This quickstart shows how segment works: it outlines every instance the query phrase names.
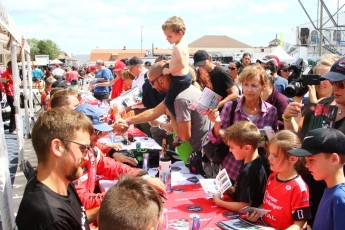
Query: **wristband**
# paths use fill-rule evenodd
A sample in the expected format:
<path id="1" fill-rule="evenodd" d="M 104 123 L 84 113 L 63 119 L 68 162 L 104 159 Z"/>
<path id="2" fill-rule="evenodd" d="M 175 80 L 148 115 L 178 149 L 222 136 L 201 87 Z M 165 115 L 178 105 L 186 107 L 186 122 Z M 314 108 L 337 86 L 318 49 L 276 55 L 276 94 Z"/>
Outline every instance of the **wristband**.
<path id="1" fill-rule="evenodd" d="M 159 123 L 159 124 L 158 128 L 162 130 L 162 126 L 161 128 L 162 123 Z"/>
<path id="2" fill-rule="evenodd" d="M 292 118 L 293 117 L 287 118 L 285 118 L 283 113 L 282 117 L 283 121 L 287 122 L 291 122 Z"/>

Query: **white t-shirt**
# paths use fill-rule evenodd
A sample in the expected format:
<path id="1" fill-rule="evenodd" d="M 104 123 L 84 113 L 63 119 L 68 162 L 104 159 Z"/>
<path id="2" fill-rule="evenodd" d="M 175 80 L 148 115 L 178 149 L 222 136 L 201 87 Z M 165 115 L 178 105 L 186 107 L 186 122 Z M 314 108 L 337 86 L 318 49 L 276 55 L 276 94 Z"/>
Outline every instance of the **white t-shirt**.
<path id="1" fill-rule="evenodd" d="M 138 87 L 141 93 L 143 90 L 143 85 L 145 81 L 144 77 L 146 72 L 149 70 L 145 69 L 139 74 L 139 76 L 134 79 L 132 83 L 132 88 L 136 87 L 134 86 L 138 86 Z"/>

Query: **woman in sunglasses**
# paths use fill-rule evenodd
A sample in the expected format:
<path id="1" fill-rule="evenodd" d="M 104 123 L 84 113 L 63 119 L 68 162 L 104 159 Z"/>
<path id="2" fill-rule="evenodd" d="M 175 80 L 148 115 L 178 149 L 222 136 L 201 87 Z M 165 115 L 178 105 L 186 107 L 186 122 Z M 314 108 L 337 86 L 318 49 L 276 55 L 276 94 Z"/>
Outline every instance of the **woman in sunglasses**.
<path id="1" fill-rule="evenodd" d="M 318 104 L 329 105 L 335 105 L 338 109 L 336 116 L 334 128 L 335 128 L 345 133 L 345 85 L 345 57 L 342 57 L 335 62 L 330 69 L 330 71 L 322 76 L 322 80 L 328 81 L 332 87 L 332 96 L 326 97 L 318 102 Z M 301 114 L 302 108 L 305 105 L 297 102 L 291 102 L 287 107 L 284 112 L 283 116 L 284 124 L 284 128 L 298 133 L 301 131 L 302 126 L 303 122 L 303 117 L 308 113 L 313 111 L 305 111 L 305 113 Z"/>
<path id="2" fill-rule="evenodd" d="M 237 61 L 234 60 L 229 62 L 229 66 L 228 67 L 229 73 L 232 78 L 233 79 L 238 90 L 238 95 L 242 95 L 242 86 L 240 82 L 239 81 L 239 76 L 238 76 L 240 71 L 241 65 L 242 64 L 238 61 Z"/>

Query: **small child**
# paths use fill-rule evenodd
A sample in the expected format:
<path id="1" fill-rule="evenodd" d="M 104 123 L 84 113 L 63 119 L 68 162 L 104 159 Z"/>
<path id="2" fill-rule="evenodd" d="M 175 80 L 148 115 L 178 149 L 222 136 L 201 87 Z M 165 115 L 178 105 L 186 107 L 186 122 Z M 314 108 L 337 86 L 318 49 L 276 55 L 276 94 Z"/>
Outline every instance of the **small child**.
<path id="1" fill-rule="evenodd" d="M 308 132 L 302 143 L 302 147 L 299 149 L 290 150 L 289 153 L 296 156 L 302 157 L 304 156 L 306 160 L 306 166 L 313 176 L 315 180 L 325 180 L 327 187 L 324 192 L 322 198 L 318 207 L 313 226 L 313 230 L 336 229 L 345 229 L 345 220 L 344 216 L 345 210 L 345 178 L 343 170 L 345 163 L 345 135 L 339 130 L 331 128 L 319 128 Z"/>
<path id="2" fill-rule="evenodd" d="M 214 201 L 217 206 L 228 209 L 232 211 L 238 211 L 244 207 L 247 206 L 259 207 L 262 202 L 264 194 L 265 186 L 267 179 L 267 175 L 263 164 L 263 160 L 258 153 L 258 146 L 261 137 L 259 129 L 252 123 L 248 121 L 241 121 L 236 123 L 224 130 L 219 131 L 221 136 L 222 136 L 223 140 L 229 147 L 236 160 L 243 160 L 244 162 L 239 171 L 239 175 L 233 188 L 233 193 L 232 195 L 233 201 L 223 201 L 220 196 L 220 194 L 214 195 Z"/>
<path id="3" fill-rule="evenodd" d="M 183 41 L 182 39 L 185 33 L 186 28 L 183 20 L 180 17 L 174 16 L 167 19 L 162 26 L 163 31 L 167 39 L 170 44 L 174 44 L 169 64 L 169 68 L 163 68 L 163 75 L 172 74 L 172 84 L 166 96 L 165 101 L 166 106 L 174 117 L 176 117 L 174 106 L 174 101 L 177 95 L 184 90 L 190 86 L 192 81 L 190 72 L 189 67 L 189 51 L 188 44 Z"/>
<path id="4" fill-rule="evenodd" d="M 262 206 L 263 209 L 269 210 L 271 211 L 262 217 L 262 221 L 269 226 L 279 229 L 301 229 L 306 226 L 307 220 L 311 218 L 311 215 L 309 203 L 309 194 L 308 187 L 296 170 L 300 166 L 304 166 L 300 158 L 291 155 L 287 152 L 294 148 L 299 148 L 301 145 L 300 141 L 297 135 L 288 130 L 284 130 L 277 133 L 268 143 L 268 158 L 272 172 L 268 178 Z M 257 212 L 248 213 L 247 219 L 254 222 L 258 220 L 259 216 Z"/>

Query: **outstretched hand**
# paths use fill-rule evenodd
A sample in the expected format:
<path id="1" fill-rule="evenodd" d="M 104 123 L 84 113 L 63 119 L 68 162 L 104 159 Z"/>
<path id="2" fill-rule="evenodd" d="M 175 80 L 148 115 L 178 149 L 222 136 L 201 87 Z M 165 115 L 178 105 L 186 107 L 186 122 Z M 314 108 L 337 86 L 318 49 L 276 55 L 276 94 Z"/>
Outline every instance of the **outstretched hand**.
<path id="1" fill-rule="evenodd" d="M 116 151 L 113 155 L 113 157 L 116 161 L 124 163 L 127 163 L 131 165 L 132 166 L 136 167 L 138 163 L 137 160 L 131 157 L 126 156 L 120 153 L 116 153 Z"/>

